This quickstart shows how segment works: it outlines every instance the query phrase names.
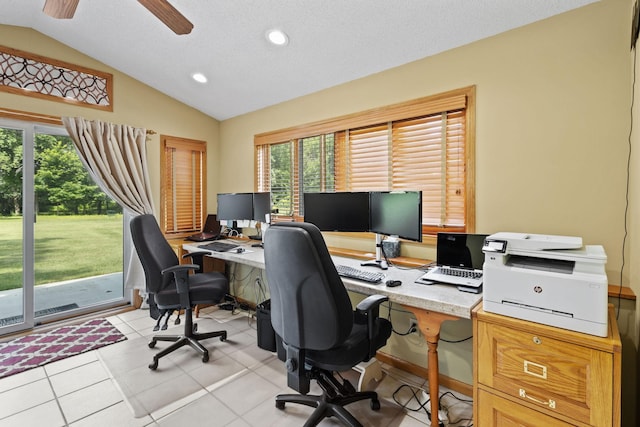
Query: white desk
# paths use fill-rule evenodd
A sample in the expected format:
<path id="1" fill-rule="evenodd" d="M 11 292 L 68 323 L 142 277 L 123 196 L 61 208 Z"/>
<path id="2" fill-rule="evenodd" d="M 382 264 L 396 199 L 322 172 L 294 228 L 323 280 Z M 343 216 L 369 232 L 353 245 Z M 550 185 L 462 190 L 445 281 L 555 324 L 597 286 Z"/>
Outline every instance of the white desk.
<path id="1" fill-rule="evenodd" d="M 442 321 L 464 318 L 470 319 L 472 310 L 482 299 L 482 294 L 476 294 L 461 292 L 454 286 L 438 285 L 425 285 L 413 283 L 423 272 L 419 270 L 392 267 L 385 271 L 386 277 L 381 284 L 373 284 L 351 279 L 343 278 L 343 283 L 348 290 L 368 295 L 379 294 L 387 296 L 390 301 L 401 304 L 405 308 L 416 316 L 420 330 L 427 342 L 428 348 L 428 370 L 429 392 L 430 396 L 439 396 L 439 374 L 437 349 Z M 265 269 L 264 254 L 260 247 L 251 247 L 252 242 L 240 243 L 248 252 L 238 253 L 234 251 L 224 252 L 210 252 L 212 257 L 261 269 Z M 364 267 L 360 265 L 361 261 L 350 258 L 333 256 L 334 263 L 351 266 L 364 270 L 381 271 L 375 267 Z M 438 399 L 431 399 L 431 425 L 438 425 Z M 402 286 L 388 288 L 384 283 L 387 279 L 402 280 Z M 186 244 L 182 246 L 187 252 L 204 251 L 197 244 Z"/>

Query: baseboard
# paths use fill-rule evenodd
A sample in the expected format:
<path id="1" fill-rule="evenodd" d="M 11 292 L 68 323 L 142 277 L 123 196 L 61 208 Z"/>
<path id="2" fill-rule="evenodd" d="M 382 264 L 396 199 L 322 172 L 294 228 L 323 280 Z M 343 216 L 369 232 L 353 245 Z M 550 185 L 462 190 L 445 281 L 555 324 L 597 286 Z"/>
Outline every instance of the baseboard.
<path id="1" fill-rule="evenodd" d="M 380 362 L 385 363 L 399 369 L 401 369 L 414 375 L 427 379 L 428 377 L 428 369 L 410 362 L 382 352 L 377 352 L 376 357 Z M 464 395 L 471 397 L 473 396 L 473 385 L 468 384 L 441 374 L 439 376 L 439 384 Z"/>

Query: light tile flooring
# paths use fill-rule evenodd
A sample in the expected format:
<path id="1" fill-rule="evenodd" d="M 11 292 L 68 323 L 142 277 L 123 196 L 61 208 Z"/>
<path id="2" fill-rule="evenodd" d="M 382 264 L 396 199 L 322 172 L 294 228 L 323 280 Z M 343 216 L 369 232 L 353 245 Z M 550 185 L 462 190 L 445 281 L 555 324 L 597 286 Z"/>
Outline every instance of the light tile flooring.
<path id="1" fill-rule="evenodd" d="M 302 426 L 313 409 L 289 403 L 282 412 L 274 407 L 275 394 L 292 392 L 287 386 L 284 366 L 275 355 L 257 348 L 256 340 L 238 340 L 242 345 L 226 346 L 235 334 L 256 337 L 255 323 L 245 317 L 245 322 L 227 322 L 229 341 L 220 343 L 216 337 L 209 364 L 222 364 L 222 357 L 244 365 L 246 369 L 230 372 L 229 376 L 218 381 L 214 387 L 207 387 L 173 404 L 136 419 L 96 351 L 85 353 L 15 375 L 0 380 L 0 427 L 9 426 L 70 426 L 75 427 L 94 426 L 177 426 L 192 425 L 242 427 L 253 426 Z M 412 411 L 401 406 L 416 408 L 419 404 L 414 395 L 423 400 L 422 390 L 428 388 L 424 380 L 392 367 L 383 365 L 384 377 L 379 384 L 371 384 L 379 394 L 382 409 L 374 413 L 367 402 L 357 402 L 348 406 L 350 412 L 366 426 L 415 427 L 429 425 L 425 411 Z M 136 310 L 109 317 L 110 321 L 127 336 L 128 340 L 111 346 L 122 346 L 136 338 L 152 334 L 153 321 L 145 310 Z M 471 426 L 472 408 L 469 397 L 450 393 L 442 388 L 441 404 L 448 410 L 448 426 Z M 209 310 L 201 313 L 202 326 L 212 321 L 225 322 L 229 312 Z M 319 424 L 324 427 L 342 425 L 331 417 Z M 357 382 L 357 375 L 355 371 L 346 375 Z M 186 346 L 177 352 L 194 352 Z M 265 354 L 259 358 L 246 356 L 252 354 Z M 159 400 L 164 395 L 160 388 L 157 392 Z M 167 343 L 158 343 L 157 348 L 163 348 Z M 319 393 L 317 385 L 312 394 Z"/>

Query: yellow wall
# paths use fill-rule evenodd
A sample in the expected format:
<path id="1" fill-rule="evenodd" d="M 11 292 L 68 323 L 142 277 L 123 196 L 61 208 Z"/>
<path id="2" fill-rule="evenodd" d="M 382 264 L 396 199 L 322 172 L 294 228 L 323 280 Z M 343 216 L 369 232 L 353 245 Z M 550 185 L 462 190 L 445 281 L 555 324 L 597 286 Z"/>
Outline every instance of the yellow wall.
<path id="1" fill-rule="evenodd" d="M 0 25 L 0 44 L 9 47 L 113 74 L 114 78 L 113 112 L 75 106 L 62 103 L 0 92 L 0 107 L 57 116 L 80 116 L 90 119 L 98 119 L 119 124 L 125 124 L 153 130 L 157 133 L 149 137 L 147 148 L 154 202 L 158 211 L 160 206 L 160 134 L 175 136 L 207 141 L 208 180 L 209 195 L 214 194 L 218 186 L 217 177 L 219 141 L 219 122 L 173 99 L 138 81 L 37 32 L 27 28 Z M 209 196 L 207 201 L 209 211 L 215 211 L 215 197 Z"/>
<path id="2" fill-rule="evenodd" d="M 237 161 L 253 162 L 253 134 L 270 131 L 356 112 L 472 85 L 477 86 L 476 131 L 476 223 L 478 232 L 516 231 L 582 236 L 585 244 L 602 244 L 608 256 L 607 272 L 610 283 L 620 283 L 624 229 L 626 169 L 630 123 L 631 84 L 630 69 L 632 62 L 629 45 L 632 0 L 605 0 L 591 5 L 403 66 L 225 121 L 221 122 L 221 157 L 237 160 L 221 163 L 220 191 L 252 191 L 253 172 L 237 173 Z M 441 373 L 468 383 L 472 380 L 470 343 L 445 345 L 440 352 Z M 635 377 L 636 310 L 633 304 L 624 302 L 619 317 L 625 328 L 625 372 Z M 393 338 L 387 349 L 414 363 L 426 365 L 424 349 L 420 340 Z M 468 321 L 444 323 L 443 336 L 454 339 L 470 334 Z M 628 253 L 622 282 L 640 294 L 640 283 L 628 279 L 637 277 L 637 268 Z M 373 248 L 373 241 L 328 237 L 329 244 L 342 243 L 361 249 Z M 434 257 L 433 247 L 412 245 L 410 256 Z M 635 395 L 635 379 L 625 378 L 624 400 Z M 631 254 L 637 254 L 640 238 L 631 233 Z M 625 420 L 633 419 L 633 406 L 625 403 Z"/>

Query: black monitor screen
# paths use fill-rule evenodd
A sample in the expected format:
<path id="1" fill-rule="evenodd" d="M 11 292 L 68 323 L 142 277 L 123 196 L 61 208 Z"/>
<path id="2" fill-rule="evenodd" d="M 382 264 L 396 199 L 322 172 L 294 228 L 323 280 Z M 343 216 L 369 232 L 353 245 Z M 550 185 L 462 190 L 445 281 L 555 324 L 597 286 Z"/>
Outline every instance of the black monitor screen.
<path id="1" fill-rule="evenodd" d="M 253 220 L 253 197 L 252 193 L 224 193 L 217 196 L 217 219 L 220 220 L 232 221 L 237 220 Z"/>
<path id="2" fill-rule="evenodd" d="M 459 267 L 482 270 L 484 261 L 484 254 L 482 248 L 487 234 L 476 234 L 454 233 L 441 232 L 437 234 L 437 256 L 436 260 L 437 264 L 452 267 Z"/>
<path id="3" fill-rule="evenodd" d="M 253 193 L 253 220 L 258 221 L 265 223 L 271 222 L 265 218 L 270 214 L 271 210 L 271 201 L 269 192 L 265 192 L 263 193 Z"/>
<path id="4" fill-rule="evenodd" d="M 369 225 L 369 193 L 365 192 L 338 192 L 336 193 L 304 193 L 304 220 L 314 224 L 322 231 L 357 232 L 361 232 L 368 231 Z"/>
<path id="5" fill-rule="evenodd" d="M 422 195 L 421 191 L 395 191 L 391 192 L 370 192 L 370 231 L 378 234 L 389 235 L 396 235 L 402 238 L 415 241 L 422 241 Z"/>

